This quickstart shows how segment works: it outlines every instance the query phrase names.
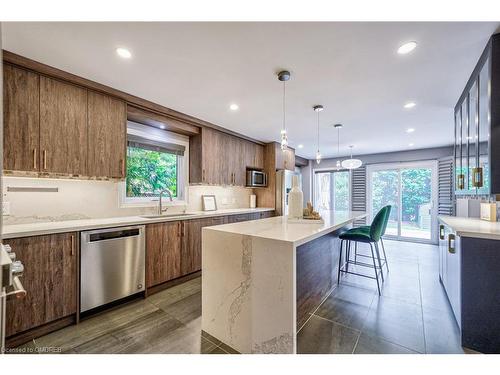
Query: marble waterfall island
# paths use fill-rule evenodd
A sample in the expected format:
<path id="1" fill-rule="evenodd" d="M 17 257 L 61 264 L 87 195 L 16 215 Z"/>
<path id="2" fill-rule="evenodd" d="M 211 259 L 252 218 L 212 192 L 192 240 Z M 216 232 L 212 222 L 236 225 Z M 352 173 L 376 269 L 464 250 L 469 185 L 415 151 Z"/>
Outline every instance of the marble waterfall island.
<path id="1" fill-rule="evenodd" d="M 365 212 L 339 211 L 322 211 L 324 223 L 287 223 L 287 217 L 276 217 L 252 221 L 203 228 L 202 237 L 202 330 L 242 353 L 297 353 L 297 332 L 305 323 L 310 315 L 330 292 L 336 283 L 339 256 L 340 252 L 338 235 L 355 221 L 366 216 Z"/>

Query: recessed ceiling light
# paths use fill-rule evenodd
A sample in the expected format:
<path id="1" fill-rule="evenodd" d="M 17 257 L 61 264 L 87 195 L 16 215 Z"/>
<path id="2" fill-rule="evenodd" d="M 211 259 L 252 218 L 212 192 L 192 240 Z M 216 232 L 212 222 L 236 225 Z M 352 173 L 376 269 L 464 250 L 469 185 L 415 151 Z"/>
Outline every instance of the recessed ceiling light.
<path id="1" fill-rule="evenodd" d="M 163 125 L 160 125 L 160 129 L 165 129 L 165 125 L 161 124 Z"/>
<path id="2" fill-rule="evenodd" d="M 410 147 L 414 146 L 414 143 L 409 143 L 408 146 Z"/>
<path id="3" fill-rule="evenodd" d="M 121 57 L 127 59 L 131 58 L 132 56 L 131 52 L 127 49 L 121 47 L 116 49 L 116 53 Z"/>
<path id="4" fill-rule="evenodd" d="M 413 128 L 409 128 L 405 131 L 408 133 L 412 133 L 416 130 Z"/>
<path id="5" fill-rule="evenodd" d="M 415 107 L 416 105 L 416 103 L 414 102 L 408 102 L 404 104 L 404 108 L 406 109 L 410 109 Z"/>
<path id="6" fill-rule="evenodd" d="M 234 111 L 238 110 L 239 108 L 239 106 L 238 105 L 233 103 L 234 104 L 231 104 L 229 108 Z"/>
<path id="7" fill-rule="evenodd" d="M 299 144 L 297 147 L 297 148 L 302 149 L 304 147 L 303 144 Z"/>
<path id="8" fill-rule="evenodd" d="M 397 53 L 400 54 L 407 54 L 414 50 L 416 47 L 418 42 L 412 41 L 409 42 L 405 43 L 398 48 Z"/>

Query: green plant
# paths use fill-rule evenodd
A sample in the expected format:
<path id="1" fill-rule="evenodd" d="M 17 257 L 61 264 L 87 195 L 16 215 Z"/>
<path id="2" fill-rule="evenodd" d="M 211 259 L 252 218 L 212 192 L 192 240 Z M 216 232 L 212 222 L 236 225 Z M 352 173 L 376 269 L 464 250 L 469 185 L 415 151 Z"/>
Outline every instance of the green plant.
<path id="1" fill-rule="evenodd" d="M 177 155 L 169 153 L 155 151 L 129 146 L 127 149 L 127 166 L 126 189 L 127 197 L 149 197 L 158 196 L 160 191 L 164 189 L 169 189 L 174 197 L 177 197 Z"/>

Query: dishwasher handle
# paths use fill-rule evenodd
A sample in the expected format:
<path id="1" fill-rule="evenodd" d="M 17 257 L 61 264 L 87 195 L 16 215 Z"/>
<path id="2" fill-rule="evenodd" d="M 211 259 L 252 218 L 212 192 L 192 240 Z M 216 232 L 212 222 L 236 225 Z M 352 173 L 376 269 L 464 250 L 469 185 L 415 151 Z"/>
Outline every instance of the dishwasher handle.
<path id="1" fill-rule="evenodd" d="M 100 231 L 98 230 L 85 233 L 85 241 L 88 243 L 94 243 L 103 241 L 114 240 L 122 239 L 130 237 L 136 237 L 142 235 L 143 227 L 127 227 L 125 228 L 117 228 L 109 230 L 104 230 Z"/>

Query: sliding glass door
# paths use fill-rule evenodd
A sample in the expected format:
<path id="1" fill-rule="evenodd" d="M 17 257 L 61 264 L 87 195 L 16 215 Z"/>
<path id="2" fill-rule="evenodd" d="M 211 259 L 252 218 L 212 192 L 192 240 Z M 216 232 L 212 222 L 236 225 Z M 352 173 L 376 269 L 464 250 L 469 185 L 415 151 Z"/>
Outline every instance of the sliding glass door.
<path id="1" fill-rule="evenodd" d="M 392 205 L 391 214 L 386 232 L 386 236 L 407 240 L 436 243 L 436 210 L 437 166 L 435 161 L 392 165 L 376 165 L 368 166 L 367 172 L 368 184 L 368 210 L 372 218 L 384 205 Z"/>
<path id="2" fill-rule="evenodd" d="M 350 180 L 348 171 L 315 171 L 314 178 L 314 207 L 318 210 L 336 210 L 345 211 L 350 210 Z"/>

